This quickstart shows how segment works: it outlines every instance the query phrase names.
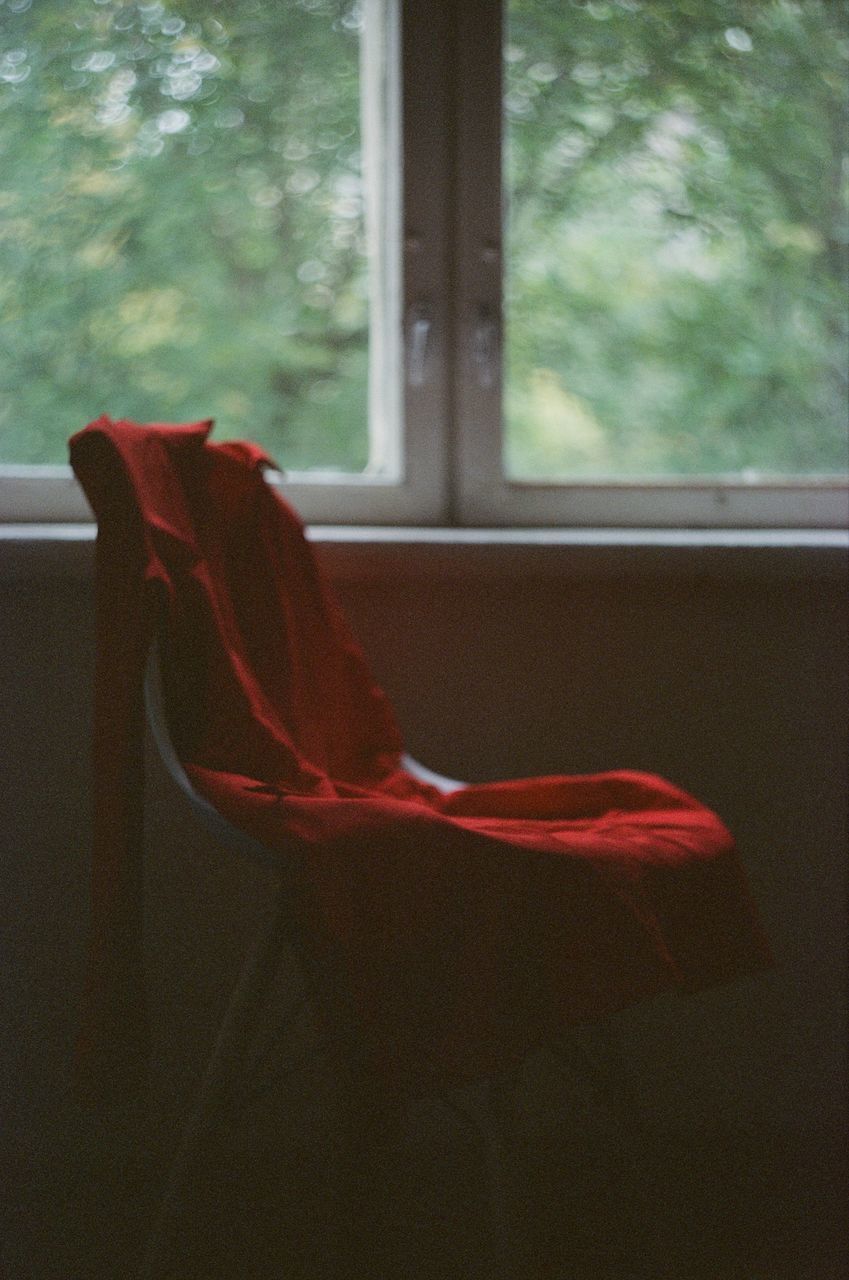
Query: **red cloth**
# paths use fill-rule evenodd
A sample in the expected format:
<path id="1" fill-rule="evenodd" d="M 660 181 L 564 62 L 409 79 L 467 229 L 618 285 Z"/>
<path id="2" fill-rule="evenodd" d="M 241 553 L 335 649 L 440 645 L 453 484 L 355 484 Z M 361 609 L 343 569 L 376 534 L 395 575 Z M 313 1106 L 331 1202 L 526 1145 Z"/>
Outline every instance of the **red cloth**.
<path id="1" fill-rule="evenodd" d="M 393 1089 L 425 1089 L 498 1069 L 572 1023 L 595 1018 L 661 991 L 696 989 L 756 970 L 769 960 L 731 837 L 718 818 L 691 797 L 655 775 L 626 771 L 473 785 L 445 797 L 401 768 L 401 738 L 392 713 L 318 570 L 299 518 L 261 476 L 271 460 L 254 445 L 208 443 L 210 424 L 140 426 L 103 417 L 71 439 L 71 462 L 98 518 L 93 935 L 84 1055 L 103 1074 L 123 1077 L 144 1059 L 140 930 L 142 678 L 150 636 L 164 626 L 163 679 L 175 747 L 193 783 L 229 820 L 302 869 L 305 888 L 303 925 L 311 947 L 343 975 L 370 1063 Z"/>

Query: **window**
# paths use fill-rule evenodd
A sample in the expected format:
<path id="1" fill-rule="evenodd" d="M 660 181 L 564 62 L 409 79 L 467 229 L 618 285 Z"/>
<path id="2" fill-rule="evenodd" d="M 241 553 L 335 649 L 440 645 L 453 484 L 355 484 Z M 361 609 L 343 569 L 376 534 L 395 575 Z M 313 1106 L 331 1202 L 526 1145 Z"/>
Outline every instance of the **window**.
<path id="1" fill-rule="evenodd" d="M 354 478 L 368 489 L 378 518 L 396 517 L 400 459 L 399 131 L 397 13 L 385 0 L 299 0 L 278 4 L 222 0 L 8 0 L 0 5 L 0 191 L 2 291 L 0 381 L 0 461 L 20 465 L 6 480 L 24 496 L 48 466 L 65 463 L 67 434 L 99 414 L 168 422 L 215 417 L 218 438 L 247 436 L 266 446 L 292 474 L 305 473 L 308 504 L 345 516 L 364 509 Z"/>
<path id="2" fill-rule="evenodd" d="M 66 436 L 99 412 L 159 421 L 216 417 L 218 438 L 247 436 L 264 444 L 286 469 L 286 486 L 308 520 L 377 523 L 680 525 L 830 525 L 846 519 L 848 165 L 845 152 L 849 31 L 844 7 L 819 0 L 693 0 L 450 0 L 0 0 L 0 460 L 9 515 L 82 515 L 81 499 L 63 469 Z"/>

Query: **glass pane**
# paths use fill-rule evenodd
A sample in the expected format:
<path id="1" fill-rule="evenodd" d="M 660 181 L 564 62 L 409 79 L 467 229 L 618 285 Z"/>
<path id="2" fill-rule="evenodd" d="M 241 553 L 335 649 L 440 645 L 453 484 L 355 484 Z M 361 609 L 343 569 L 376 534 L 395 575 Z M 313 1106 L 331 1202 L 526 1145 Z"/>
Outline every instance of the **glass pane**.
<path id="1" fill-rule="evenodd" d="M 368 416 L 369 277 L 360 117 L 362 10 L 350 0 L 152 0 L 0 0 L 0 459 L 12 462 L 66 461 L 66 436 L 98 413 L 167 422 L 215 416 L 218 438 L 248 436 L 267 446 L 283 467 L 361 469 L 370 463 Z"/>
<path id="2" fill-rule="evenodd" d="M 506 464 L 513 478 L 830 474 L 847 471 L 847 85 L 849 32 L 844 4 L 704 0 L 509 0 L 505 57 L 506 184 L 508 203 L 506 383 Z"/>

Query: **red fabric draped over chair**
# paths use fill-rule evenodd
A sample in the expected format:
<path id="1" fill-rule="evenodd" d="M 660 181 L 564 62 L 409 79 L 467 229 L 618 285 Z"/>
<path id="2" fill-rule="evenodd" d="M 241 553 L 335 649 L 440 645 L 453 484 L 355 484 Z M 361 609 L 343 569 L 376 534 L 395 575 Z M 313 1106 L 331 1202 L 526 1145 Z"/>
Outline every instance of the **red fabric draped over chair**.
<path id="1" fill-rule="evenodd" d="M 717 816 L 659 776 L 629 771 L 475 784 L 446 795 L 404 771 L 396 721 L 317 566 L 299 518 L 262 476 L 272 459 L 251 444 L 210 444 L 210 424 L 140 426 L 103 417 L 71 439 L 71 462 L 97 516 L 97 638 L 92 951 L 83 1055 L 94 1075 L 123 1079 L 143 1062 L 145 1042 L 140 954 L 142 677 L 151 636 L 160 634 L 165 700 L 176 749 L 193 784 L 229 821 L 297 867 L 303 886 L 301 927 L 315 956 L 330 961 L 341 976 L 369 1064 L 394 1091 L 425 1091 L 503 1068 L 563 1029 L 663 991 L 691 991 L 754 971 L 770 961 L 732 838 Z"/>

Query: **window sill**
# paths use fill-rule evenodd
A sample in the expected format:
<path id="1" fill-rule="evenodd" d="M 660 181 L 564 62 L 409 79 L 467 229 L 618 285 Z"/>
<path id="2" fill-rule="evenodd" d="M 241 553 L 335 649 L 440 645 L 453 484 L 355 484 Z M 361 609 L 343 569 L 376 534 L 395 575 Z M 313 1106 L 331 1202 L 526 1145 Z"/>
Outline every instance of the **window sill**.
<path id="1" fill-rule="evenodd" d="M 323 566 L 334 579 L 345 581 L 421 579 L 613 578 L 624 577 L 765 580 L 802 578 L 841 581 L 849 572 L 849 532 L 837 530 L 552 529 L 473 529 L 315 525 L 309 531 Z M 92 572 L 95 529 L 91 523 L 72 524 L 0 524 L 0 578 L 8 580 L 43 577 L 88 579 Z"/>

